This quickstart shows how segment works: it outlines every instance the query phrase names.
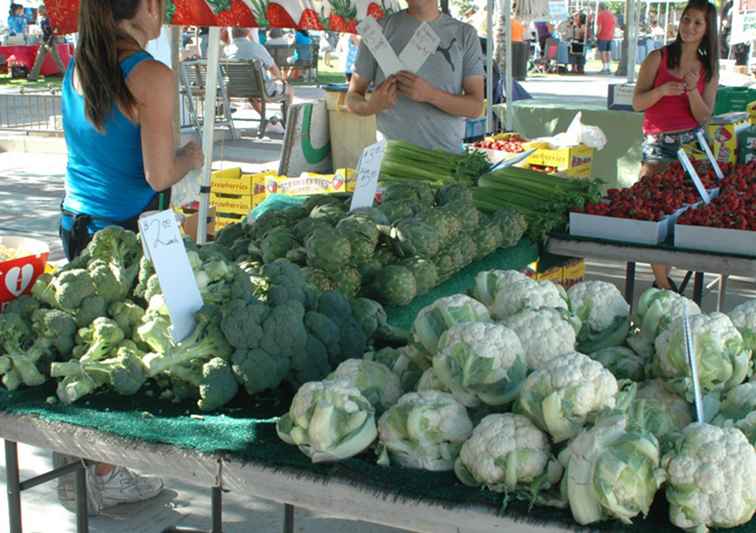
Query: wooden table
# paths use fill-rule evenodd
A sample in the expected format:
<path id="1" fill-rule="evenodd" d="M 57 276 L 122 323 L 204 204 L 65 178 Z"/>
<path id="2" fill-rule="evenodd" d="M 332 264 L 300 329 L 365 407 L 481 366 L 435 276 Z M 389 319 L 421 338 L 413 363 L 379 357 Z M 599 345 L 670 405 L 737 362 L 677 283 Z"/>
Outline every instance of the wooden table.
<path id="1" fill-rule="evenodd" d="M 573 238 L 567 235 L 550 236 L 546 247 L 547 251 L 554 254 L 578 257 L 592 257 L 626 262 L 625 298 L 632 305 L 633 300 L 635 276 L 635 263 L 640 262 L 672 265 L 695 272 L 694 281 L 693 300 L 700 304 L 703 291 L 703 276 L 704 272 L 721 274 L 718 304 L 719 309 L 724 303 L 728 275 L 739 275 L 756 278 L 756 257 L 733 255 L 710 252 L 678 249 L 668 246 L 656 246 L 605 241 L 582 238 Z"/>
<path id="2" fill-rule="evenodd" d="M 18 479 L 18 462 L 13 453 L 18 442 L 71 455 L 149 472 L 157 476 L 177 478 L 187 482 L 213 487 L 213 533 L 221 531 L 221 488 L 285 504 L 284 532 L 291 533 L 294 529 L 294 506 L 325 513 L 331 516 L 370 522 L 413 531 L 433 533 L 499 533 L 503 531 L 516 531 L 520 533 L 553 533 L 566 531 L 556 526 L 517 522 L 488 508 L 467 504 L 452 508 L 415 501 L 376 496 L 375 491 L 334 480 L 320 480 L 275 470 L 220 454 L 205 454 L 164 444 L 155 444 L 120 437 L 88 428 L 61 423 L 49 423 L 36 417 L 15 415 L 0 412 L 0 437 L 6 441 L 6 467 L 8 480 Z M 20 493 L 17 486 L 8 485 L 8 497 L 12 521 L 14 509 L 18 512 L 19 523 L 10 525 L 9 533 L 20 533 Z M 85 505 L 83 516 L 79 516 L 77 532 L 86 533 L 88 529 Z"/>

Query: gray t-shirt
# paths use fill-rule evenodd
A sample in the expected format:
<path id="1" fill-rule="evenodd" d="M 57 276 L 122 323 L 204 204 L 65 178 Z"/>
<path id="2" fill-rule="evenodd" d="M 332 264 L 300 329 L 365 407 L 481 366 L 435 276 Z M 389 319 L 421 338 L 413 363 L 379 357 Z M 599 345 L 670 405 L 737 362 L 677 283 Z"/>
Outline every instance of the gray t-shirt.
<path id="1" fill-rule="evenodd" d="M 481 46 L 476 30 L 471 26 L 454 19 L 448 15 L 443 14 L 429 24 L 441 39 L 437 51 L 428 58 L 417 74 L 437 88 L 454 95 L 462 95 L 464 78 L 484 75 Z M 453 153 L 461 152 L 465 126 L 464 118 L 451 115 L 428 103 L 419 103 L 400 95 L 395 106 L 377 115 L 378 129 L 389 139 L 398 139 L 428 148 L 439 148 Z M 387 17 L 381 21 L 384 33 L 398 56 L 411 39 L 420 22 L 404 10 Z M 378 86 L 386 77 L 370 52 L 362 42 L 353 71 Z"/>

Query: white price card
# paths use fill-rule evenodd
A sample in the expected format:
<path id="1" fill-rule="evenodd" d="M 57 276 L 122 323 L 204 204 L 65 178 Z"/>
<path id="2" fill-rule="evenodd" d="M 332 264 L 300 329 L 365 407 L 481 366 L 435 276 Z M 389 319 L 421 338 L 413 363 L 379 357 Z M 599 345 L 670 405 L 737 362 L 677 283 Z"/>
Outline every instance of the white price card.
<path id="1" fill-rule="evenodd" d="M 159 280 L 160 286 L 172 323 L 172 334 L 174 341 L 179 342 L 192 332 L 195 324 L 194 314 L 202 308 L 203 303 L 173 211 L 167 210 L 139 218 L 139 227 L 142 240 L 149 253 Z"/>
<path id="2" fill-rule="evenodd" d="M 423 22 L 416 30 L 412 38 L 399 55 L 399 59 L 405 70 L 409 71 L 413 73 L 417 73 L 429 57 L 437 51 L 437 48 L 440 43 L 440 38 L 438 35 L 427 22 Z"/>
<path id="3" fill-rule="evenodd" d="M 386 78 L 402 70 L 403 66 L 394 50 L 383 33 L 383 29 L 373 17 L 367 16 L 357 27 L 359 35 L 376 60 L 383 73 Z"/>
<path id="4" fill-rule="evenodd" d="M 360 208 L 372 206 L 377 189 L 379 178 L 381 165 L 385 150 L 386 145 L 385 141 L 381 141 L 365 148 L 358 163 L 357 170 L 356 182 L 351 204 L 350 211 Z"/>
<path id="5" fill-rule="evenodd" d="M 699 144 L 706 154 L 719 180 L 724 179 L 724 175 L 719 165 L 717 160 L 714 156 L 712 151 L 708 144 L 702 131 L 699 130 L 696 134 Z"/>
<path id="6" fill-rule="evenodd" d="M 696 188 L 705 204 L 709 204 L 711 200 L 709 195 L 691 162 L 683 148 L 680 148 L 677 153 L 678 158 L 685 169 L 693 181 Z"/>

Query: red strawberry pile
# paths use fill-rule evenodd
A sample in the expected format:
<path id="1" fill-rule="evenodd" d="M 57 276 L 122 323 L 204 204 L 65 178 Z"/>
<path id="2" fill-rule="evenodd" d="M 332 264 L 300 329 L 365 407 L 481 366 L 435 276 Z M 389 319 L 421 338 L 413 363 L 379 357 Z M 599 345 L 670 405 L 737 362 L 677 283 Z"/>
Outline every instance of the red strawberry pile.
<path id="1" fill-rule="evenodd" d="M 729 169 L 729 172 L 720 184 L 720 195 L 709 203 L 687 211 L 678 219 L 677 224 L 695 225 L 719 228 L 756 231 L 756 160 L 746 165 L 739 165 Z"/>
<path id="2" fill-rule="evenodd" d="M 512 153 L 520 153 L 525 151 L 523 144 L 529 142 L 517 134 L 513 134 L 503 139 L 488 138 L 477 142 L 472 146 L 479 148 L 504 151 Z"/>
<path id="3" fill-rule="evenodd" d="M 700 201 L 700 197 L 692 181 L 680 164 L 674 164 L 659 172 L 643 178 L 630 187 L 622 189 L 613 188 L 607 191 L 607 197 L 602 202 L 586 204 L 584 208 L 575 210 L 589 214 L 649 221 L 659 221 L 683 207 Z M 710 189 L 718 186 L 716 175 L 708 166 L 697 164 L 697 171 L 705 188 Z"/>

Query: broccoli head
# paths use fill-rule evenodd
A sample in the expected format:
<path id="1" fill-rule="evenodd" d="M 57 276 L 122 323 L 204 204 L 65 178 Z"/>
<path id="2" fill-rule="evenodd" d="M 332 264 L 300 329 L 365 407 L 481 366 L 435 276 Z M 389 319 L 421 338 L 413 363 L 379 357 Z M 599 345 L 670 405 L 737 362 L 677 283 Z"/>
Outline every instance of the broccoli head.
<path id="1" fill-rule="evenodd" d="M 43 273 L 36 280 L 32 287 L 31 294 L 37 301 L 51 307 L 56 307 L 55 294 L 55 290 L 52 284 L 53 278 L 52 274 L 48 273 Z"/>
<path id="2" fill-rule="evenodd" d="M 76 310 L 75 315 L 77 326 L 81 328 L 88 326 L 96 319 L 100 317 L 106 317 L 107 313 L 107 304 L 104 298 L 98 295 L 93 295 L 82 300 L 80 307 Z"/>
<path id="3" fill-rule="evenodd" d="M 142 256 L 142 247 L 135 233 L 125 229 L 121 226 L 113 225 L 96 232 L 87 247 L 87 251 L 92 259 L 101 259 L 109 263 L 115 263 L 127 270 L 133 270 L 133 274 L 137 275 L 139 262 Z"/>
<path id="4" fill-rule="evenodd" d="M 285 259 L 281 258 L 265 265 L 262 271 L 262 277 L 267 280 L 267 293 L 264 295 L 268 303 L 273 306 L 280 305 L 288 301 L 297 301 L 304 305 L 306 304 L 307 298 L 305 291 L 305 287 L 307 283 L 303 272 L 297 265 Z"/>
<path id="5" fill-rule="evenodd" d="M 26 320 L 30 320 L 33 314 L 40 306 L 39 301 L 33 297 L 28 295 L 22 295 L 17 298 L 9 302 L 4 308 L 4 312 L 9 313 L 16 313 Z"/>
<path id="6" fill-rule="evenodd" d="M 232 356 L 232 368 L 237 380 L 246 390 L 248 394 L 253 395 L 265 390 L 277 388 L 286 377 L 289 372 L 291 363 L 289 358 L 271 354 L 259 348 L 249 350 L 241 348 L 236 350 Z"/>
<path id="7" fill-rule="evenodd" d="M 39 308 L 32 315 L 32 327 L 35 334 L 42 338 L 49 339 L 57 351 L 60 355 L 66 357 L 70 355 L 74 347 L 77 330 L 77 325 L 73 316 L 63 311 L 56 309 Z"/>
<path id="8" fill-rule="evenodd" d="M 263 324 L 270 312 L 268 306 L 259 302 L 235 299 L 223 308 L 223 317 L 221 323 L 221 328 L 229 344 L 236 348 L 246 349 L 258 347 L 261 342 L 263 334 Z"/>
<path id="9" fill-rule="evenodd" d="M 32 338 L 31 331 L 20 314 L 4 312 L 0 316 L 0 373 L 2 377 L 1 381 L 8 390 L 14 390 L 22 384 L 29 386 L 37 386 L 42 384 L 47 380 L 37 367 L 37 362 L 48 352 L 51 347 L 50 343 L 42 341 L 32 345 Z"/>
<path id="10" fill-rule="evenodd" d="M 178 365 L 172 368 L 170 372 L 172 377 L 198 388 L 199 398 L 197 404 L 201 411 L 211 411 L 219 408 L 234 399 L 238 392 L 238 384 L 231 367 L 225 359 L 218 357 L 214 357 L 208 361 Z"/>
<path id="11" fill-rule="evenodd" d="M 157 353 L 167 353 L 173 348 L 173 341 L 171 331 L 171 323 L 169 318 L 156 312 L 150 312 L 145 315 L 141 324 L 134 330 L 133 339 L 138 343 Z"/>
<path id="12" fill-rule="evenodd" d="M 260 243 L 260 247 L 262 252 L 264 262 L 268 263 L 285 256 L 291 249 L 295 248 L 298 244 L 292 231 L 286 227 L 281 226 L 272 230 L 264 237 Z"/>
<path id="13" fill-rule="evenodd" d="M 148 280 L 155 273 L 153 264 L 147 256 L 142 256 L 139 263 L 137 283 L 134 289 L 134 297 L 145 299 L 145 293 L 147 289 Z"/>
<path id="14" fill-rule="evenodd" d="M 136 328 L 142 323 L 142 319 L 146 310 L 130 300 L 112 302 L 108 309 L 108 315 L 117 323 L 124 333 L 127 338 L 131 338 L 134 333 Z"/>
<path id="15" fill-rule="evenodd" d="M 357 298 L 351 302 L 352 311 L 355 319 L 360 325 L 367 339 L 375 339 L 385 344 L 400 345 L 407 345 L 409 338 L 409 333 L 405 330 L 391 326 L 388 322 L 387 315 L 383 307 L 379 302 L 366 298 Z"/>
<path id="16" fill-rule="evenodd" d="M 88 265 L 88 271 L 95 287 L 96 294 L 104 299 L 106 303 L 122 300 L 126 298 L 131 287 L 130 285 L 125 285 L 120 267 L 115 263 L 109 263 L 102 259 L 95 259 Z"/>
<path id="17" fill-rule="evenodd" d="M 70 312 L 76 312 L 85 298 L 95 295 L 95 287 L 92 279 L 87 270 L 83 269 L 73 269 L 62 272 L 53 278 L 51 285 L 54 292 L 54 307 Z"/>
<path id="18" fill-rule="evenodd" d="M 189 336 L 172 346 L 166 353 L 147 353 L 143 359 L 149 377 L 153 377 L 178 365 L 195 361 L 205 361 L 214 357 L 220 357 L 227 360 L 231 355 L 233 350 L 226 340 L 220 327 L 221 317 L 221 309 L 211 305 L 206 305 L 194 316 L 196 324 L 193 331 Z"/>
<path id="19" fill-rule="evenodd" d="M 77 334 L 82 343 L 88 346 L 87 351 L 79 358 L 83 362 L 88 362 L 100 360 L 114 353 L 119 343 L 124 340 L 124 333 L 115 321 L 104 317 L 99 317 L 93 321 L 89 327 L 81 328 Z"/>

